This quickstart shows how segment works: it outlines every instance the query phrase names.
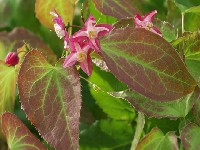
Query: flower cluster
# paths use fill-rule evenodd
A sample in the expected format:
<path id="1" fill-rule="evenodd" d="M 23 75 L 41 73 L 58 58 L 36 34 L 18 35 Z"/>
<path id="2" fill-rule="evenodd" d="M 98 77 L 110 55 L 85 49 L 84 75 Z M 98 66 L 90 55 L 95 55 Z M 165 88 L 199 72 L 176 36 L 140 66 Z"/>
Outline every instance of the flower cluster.
<path id="1" fill-rule="evenodd" d="M 78 31 L 72 35 L 70 37 L 69 35 L 66 28 L 63 20 L 59 14 L 55 11 L 50 13 L 56 18 L 53 18 L 54 25 L 55 31 L 58 37 L 60 38 L 64 38 L 64 48 L 66 49 L 70 48 L 71 52 L 66 58 L 63 65 L 64 68 L 74 65 L 78 61 L 81 68 L 87 75 L 91 75 L 92 73 L 92 61 L 90 55 L 92 51 L 93 50 L 97 52 L 101 52 L 101 50 L 99 38 L 103 36 L 112 30 L 112 26 L 107 24 L 97 24 L 95 19 L 91 14 L 89 17 L 86 21 L 84 27 L 83 27 Z"/>
<path id="2" fill-rule="evenodd" d="M 139 15 L 140 14 L 135 15 L 134 19 L 134 23 L 136 28 L 145 28 L 146 30 L 150 30 L 152 32 L 161 36 L 162 36 L 162 34 L 159 30 L 159 29 L 154 26 L 153 23 L 154 18 L 157 12 L 156 10 L 153 11 L 147 14 L 143 17 Z"/>

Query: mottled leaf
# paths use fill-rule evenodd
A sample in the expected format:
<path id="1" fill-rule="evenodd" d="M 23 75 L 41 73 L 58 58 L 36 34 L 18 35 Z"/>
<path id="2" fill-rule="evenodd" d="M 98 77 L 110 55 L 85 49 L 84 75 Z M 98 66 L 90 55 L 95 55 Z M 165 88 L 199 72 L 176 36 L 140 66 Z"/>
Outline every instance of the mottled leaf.
<path id="1" fill-rule="evenodd" d="M 45 140 L 57 149 L 62 150 L 78 150 L 79 122 L 80 111 L 81 105 L 80 86 L 79 77 L 77 72 L 75 68 L 71 68 L 63 69 L 62 62 L 57 64 L 53 66 L 48 63 L 45 58 L 39 51 L 31 50 L 25 57 L 20 69 L 18 79 L 19 96 L 24 110 L 26 113 L 29 119 L 34 125 Z"/>
<path id="2" fill-rule="evenodd" d="M 36 16 L 42 24 L 46 26 L 46 27 L 53 28 L 53 24 L 52 20 L 53 16 L 51 14 L 50 16 L 50 11 L 54 11 L 54 9 L 61 15 L 66 25 L 69 21 L 71 24 L 73 17 L 75 8 L 75 4 L 76 0 L 36 0 L 35 6 L 35 10 Z"/>
<path id="3" fill-rule="evenodd" d="M 161 130 L 157 128 L 154 128 L 139 142 L 136 148 L 136 150 L 152 150 L 150 149 L 159 150 L 178 150 L 178 147 L 177 138 L 174 132 L 169 132 L 165 135 L 163 134 Z"/>
<path id="4" fill-rule="evenodd" d="M 200 131 L 200 127 L 193 123 L 189 123 L 191 124 L 186 125 L 183 129 L 181 133 L 181 141 L 185 150 L 196 150 L 200 149 L 199 139 Z"/>
<path id="5" fill-rule="evenodd" d="M 112 16 L 118 19 L 120 19 L 130 17 L 134 17 L 135 14 L 139 12 L 138 11 L 137 8 L 136 8 L 131 0 L 121 1 L 123 0 L 92 0 L 94 3 L 96 8 L 101 12 L 106 15 Z"/>
<path id="6" fill-rule="evenodd" d="M 140 29 L 126 28 L 124 29 L 119 29 L 115 30 L 101 40 L 102 54 L 108 67 L 115 76 L 120 80 L 128 85 L 129 87 L 145 96 L 157 101 L 169 101 L 177 99 L 182 97 L 192 92 L 196 88 L 197 83 L 189 73 L 186 68 L 175 49 L 166 41 L 161 37 L 145 29 Z"/>
<path id="7" fill-rule="evenodd" d="M 97 121 L 88 128 L 80 132 L 80 150 L 87 150 L 114 149 L 124 146 L 131 143 L 132 139 L 134 135 L 134 131 L 131 126 L 131 124 L 125 121 L 107 120 L 99 120 L 101 121 Z"/>
<path id="8" fill-rule="evenodd" d="M 116 97 L 127 99 L 135 108 L 137 110 L 142 112 L 149 117 L 154 117 L 158 118 L 167 117 L 175 119 L 181 117 L 185 117 L 191 109 L 196 101 L 198 100 L 199 96 L 199 94 L 197 90 L 195 92 L 177 100 L 169 102 L 157 102 L 142 95 L 136 92 L 129 90 L 125 90 L 127 91 L 116 92 L 112 92 L 111 94 Z"/>
<path id="9" fill-rule="evenodd" d="M 29 31 L 24 28 L 16 28 L 9 32 L 0 32 L 0 42 L 1 40 L 4 44 L 9 45 L 13 44 L 12 49 L 13 51 L 17 51 L 16 50 L 24 45 L 24 43 L 26 43 L 30 44 L 30 47 L 35 48 L 36 48 L 42 52 L 45 56 L 47 56 L 49 62 L 54 63 L 56 62 L 57 58 L 53 51 L 37 36 L 33 33 Z"/>
<path id="10" fill-rule="evenodd" d="M 14 114 L 10 113 L 4 113 L 2 116 L 2 129 L 6 137 L 9 149 L 10 150 L 48 150 L 45 147 L 29 130 Z"/>

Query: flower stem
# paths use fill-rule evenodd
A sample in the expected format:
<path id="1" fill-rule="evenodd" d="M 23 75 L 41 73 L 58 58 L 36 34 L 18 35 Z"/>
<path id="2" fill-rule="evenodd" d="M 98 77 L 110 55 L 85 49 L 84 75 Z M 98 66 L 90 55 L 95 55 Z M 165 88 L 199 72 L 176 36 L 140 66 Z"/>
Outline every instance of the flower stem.
<path id="1" fill-rule="evenodd" d="M 135 150 L 138 143 L 140 139 L 144 126 L 145 122 L 145 118 L 143 113 L 142 112 L 138 112 L 137 124 L 135 133 L 133 141 L 132 140 L 131 150 Z"/>
<path id="2" fill-rule="evenodd" d="M 182 36 L 185 31 L 184 28 L 184 14 L 185 16 L 184 12 L 181 13 L 182 17 Z"/>

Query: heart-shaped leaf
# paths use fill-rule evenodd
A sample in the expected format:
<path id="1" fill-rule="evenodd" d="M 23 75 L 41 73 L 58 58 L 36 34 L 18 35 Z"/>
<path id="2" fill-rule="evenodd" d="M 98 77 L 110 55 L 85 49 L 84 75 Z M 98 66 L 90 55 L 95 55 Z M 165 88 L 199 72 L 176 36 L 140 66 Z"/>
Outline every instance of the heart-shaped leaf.
<path id="1" fill-rule="evenodd" d="M 161 37 L 147 30 L 139 28 L 138 29 L 130 28 L 123 29 L 119 29 L 115 30 L 101 40 L 102 54 L 106 63 L 108 67 L 115 76 L 120 80 L 125 83 L 131 88 L 136 91 L 153 100 L 162 101 L 168 101 L 177 99 L 190 93 L 195 89 L 197 83 L 189 73 L 186 68 L 175 49 L 165 40 Z"/>
<path id="2" fill-rule="evenodd" d="M 62 62 L 58 63 L 54 66 L 50 65 L 46 60 L 44 56 L 38 51 L 32 49 L 25 57 L 20 69 L 18 78 L 18 82 L 19 94 L 22 105 L 29 119 L 34 125 L 45 140 L 57 149 L 62 150 L 78 150 L 79 130 L 79 120 L 81 104 L 80 85 L 79 77 L 77 72 L 75 68 L 71 68 L 63 69 Z"/>
<path id="3" fill-rule="evenodd" d="M 161 130 L 157 128 L 154 128 L 139 142 L 136 148 L 136 150 L 152 150 L 150 149 L 159 150 L 178 150 L 178 146 L 177 139 L 176 135 L 172 132 L 169 132 L 165 135 L 163 134 Z"/>
<path id="4" fill-rule="evenodd" d="M 183 129 L 181 133 L 181 141 L 185 150 L 196 150 L 200 149 L 199 138 L 200 131 L 200 127 L 193 123 L 189 123 L 191 124 L 186 125 Z"/>
<path id="5" fill-rule="evenodd" d="M 36 16 L 42 24 L 46 26 L 46 27 L 53 28 L 52 15 L 50 15 L 50 11 L 54 11 L 54 9 L 61 15 L 65 23 L 72 22 L 73 17 L 75 8 L 75 4 L 76 0 L 36 0 L 35 7 Z"/>
<path id="6" fill-rule="evenodd" d="M 93 0 L 93 4 L 94 3 L 96 8 L 101 12 L 106 15 L 112 16 L 119 19 L 130 17 L 134 17 L 135 14 L 139 12 L 138 11 L 137 8 L 136 8 L 131 0 L 124 0 L 126 1 L 118 0 Z"/>
<path id="7" fill-rule="evenodd" d="M 2 116 L 2 129 L 6 137 L 9 149 L 12 150 L 48 150 L 45 147 L 27 128 L 14 114 L 10 113 L 4 113 Z"/>

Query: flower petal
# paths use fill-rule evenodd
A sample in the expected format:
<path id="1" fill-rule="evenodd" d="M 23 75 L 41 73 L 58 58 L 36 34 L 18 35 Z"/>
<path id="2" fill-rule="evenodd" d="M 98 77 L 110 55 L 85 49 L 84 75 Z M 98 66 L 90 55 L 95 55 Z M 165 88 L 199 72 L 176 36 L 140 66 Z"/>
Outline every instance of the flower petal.
<path id="1" fill-rule="evenodd" d="M 159 35 L 160 36 L 162 36 L 162 34 L 159 29 L 154 26 L 149 30 L 152 32 Z"/>
<path id="2" fill-rule="evenodd" d="M 90 28 L 94 26 L 96 23 L 96 21 L 93 15 L 90 15 L 87 20 L 86 19 L 85 26 L 86 28 Z"/>
<path id="3" fill-rule="evenodd" d="M 106 24 L 99 24 L 95 26 L 97 28 L 98 36 L 103 36 L 112 30 L 113 26 L 112 28 L 112 25 Z"/>
<path id="4" fill-rule="evenodd" d="M 138 14 L 134 16 L 134 21 L 135 27 L 145 27 L 146 24 L 145 23 L 142 18 L 139 14 Z"/>
<path id="5" fill-rule="evenodd" d="M 98 38 L 94 39 L 90 39 L 89 41 L 89 45 L 91 46 L 91 48 L 98 52 L 102 52 L 101 51 L 100 43 Z"/>
<path id="6" fill-rule="evenodd" d="M 65 68 L 71 66 L 75 64 L 77 60 L 77 53 L 72 52 L 72 53 L 69 54 L 66 58 L 63 64 L 64 69 Z"/>
<path id="7" fill-rule="evenodd" d="M 145 15 L 143 19 L 144 21 L 153 22 L 154 18 L 157 13 L 157 10 L 155 10 Z"/>
<path id="8" fill-rule="evenodd" d="M 92 61 L 90 56 L 88 55 L 86 60 L 82 62 L 79 63 L 82 70 L 89 76 L 92 74 Z"/>
<path id="9" fill-rule="evenodd" d="M 87 30 L 84 28 L 80 30 L 73 34 L 75 35 L 71 36 L 75 39 L 76 38 L 84 37 L 88 37 Z"/>

